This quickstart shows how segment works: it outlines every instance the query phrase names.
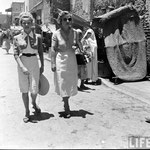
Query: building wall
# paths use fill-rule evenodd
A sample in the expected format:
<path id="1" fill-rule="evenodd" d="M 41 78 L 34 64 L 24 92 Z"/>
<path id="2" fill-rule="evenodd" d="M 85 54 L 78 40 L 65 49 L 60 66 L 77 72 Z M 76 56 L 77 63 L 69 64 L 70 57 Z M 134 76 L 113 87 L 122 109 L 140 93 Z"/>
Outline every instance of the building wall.
<path id="1" fill-rule="evenodd" d="M 43 0 L 28 0 L 29 2 L 29 10 L 30 10 L 36 5 Z"/>
<path id="2" fill-rule="evenodd" d="M 146 0 L 146 6 L 150 14 L 150 0 Z"/>
<path id="3" fill-rule="evenodd" d="M 70 0 L 53 0 L 53 4 L 54 3 L 58 6 L 56 7 L 62 10 L 65 10 L 70 11 Z"/>
<path id="4" fill-rule="evenodd" d="M 0 28 L 9 28 L 11 24 L 11 15 L 4 14 L 0 14 Z"/>
<path id="5" fill-rule="evenodd" d="M 92 17 L 91 14 L 92 8 L 91 7 L 93 0 L 71 0 L 71 12 L 85 19 L 85 20 L 90 21 Z"/>
<path id="6" fill-rule="evenodd" d="M 25 1 L 25 11 L 28 12 L 29 10 L 29 0 L 25 0 L 24 3 Z"/>
<path id="7" fill-rule="evenodd" d="M 50 3 L 47 2 L 47 0 L 43 0 L 43 4 L 42 17 L 42 22 L 45 23 L 49 23 L 51 19 L 50 18 L 50 11 L 51 7 L 50 9 Z"/>
<path id="8" fill-rule="evenodd" d="M 51 0 L 51 3 L 52 1 L 54 7 L 57 8 L 61 9 L 62 10 L 66 10 L 70 11 L 75 14 L 83 18 L 88 21 L 90 21 L 92 17 L 91 14 L 91 5 L 93 1 L 94 3 L 94 0 Z M 51 22 L 51 19 L 53 15 L 51 14 L 54 12 L 50 11 L 54 8 L 50 7 L 50 0 L 48 3 L 47 0 L 43 0 L 43 8 L 41 12 L 41 14 L 42 22 L 45 23 Z M 25 0 L 25 6 L 27 11 L 32 9 L 35 5 L 39 3 L 42 0 Z"/>
<path id="9" fill-rule="evenodd" d="M 12 23 L 14 21 L 15 17 L 19 16 L 20 13 L 25 11 L 25 3 L 23 2 L 12 2 L 12 6 L 11 4 L 12 10 Z"/>

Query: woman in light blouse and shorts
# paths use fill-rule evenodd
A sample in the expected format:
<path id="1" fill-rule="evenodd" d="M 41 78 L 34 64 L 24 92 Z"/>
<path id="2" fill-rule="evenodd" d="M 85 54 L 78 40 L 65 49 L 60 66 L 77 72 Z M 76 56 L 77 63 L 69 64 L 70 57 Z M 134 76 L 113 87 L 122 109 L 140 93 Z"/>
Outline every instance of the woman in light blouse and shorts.
<path id="1" fill-rule="evenodd" d="M 36 99 L 39 88 L 39 80 L 40 74 L 42 74 L 44 70 L 43 50 L 42 45 L 42 40 L 40 35 L 35 33 L 32 27 L 33 25 L 33 18 L 31 14 L 27 12 L 22 12 L 24 13 L 21 13 L 19 18 L 20 20 L 20 24 L 23 28 L 22 32 L 18 35 L 14 36 L 13 44 L 14 46 L 14 56 L 16 61 L 18 65 L 18 74 L 20 91 L 22 94 L 22 98 L 24 103 L 25 109 L 25 116 L 23 119 L 23 120 L 25 123 L 29 121 L 30 121 L 29 98 L 29 91 L 31 94 L 31 96 L 33 108 L 34 108 L 36 113 L 40 113 L 42 111 L 36 103 Z M 37 56 L 39 53 L 40 63 L 41 63 L 39 68 L 38 58 Z"/>

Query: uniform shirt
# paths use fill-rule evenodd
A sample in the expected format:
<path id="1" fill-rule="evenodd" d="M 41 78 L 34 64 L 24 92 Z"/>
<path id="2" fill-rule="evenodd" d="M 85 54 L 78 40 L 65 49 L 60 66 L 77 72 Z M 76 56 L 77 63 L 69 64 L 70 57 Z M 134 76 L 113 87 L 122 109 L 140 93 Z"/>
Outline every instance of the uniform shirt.
<path id="1" fill-rule="evenodd" d="M 33 37 L 33 33 L 31 31 L 29 35 L 28 35 L 24 32 L 23 33 L 23 39 L 27 38 L 27 47 L 21 51 L 23 52 L 21 53 L 28 53 L 33 54 L 37 54 L 38 51 L 32 48 L 31 47 L 30 43 L 29 38 L 28 36 L 30 36 L 32 39 Z"/>
<path id="2" fill-rule="evenodd" d="M 40 35 L 39 34 L 35 34 L 35 33 L 31 31 L 29 35 L 27 34 L 26 34 L 23 30 L 20 34 L 14 37 L 13 46 L 14 44 L 13 50 L 14 48 L 14 55 L 19 55 L 23 53 L 37 54 L 38 53 L 38 49 L 41 49 L 42 47 L 42 42 L 41 42 L 42 40 Z"/>

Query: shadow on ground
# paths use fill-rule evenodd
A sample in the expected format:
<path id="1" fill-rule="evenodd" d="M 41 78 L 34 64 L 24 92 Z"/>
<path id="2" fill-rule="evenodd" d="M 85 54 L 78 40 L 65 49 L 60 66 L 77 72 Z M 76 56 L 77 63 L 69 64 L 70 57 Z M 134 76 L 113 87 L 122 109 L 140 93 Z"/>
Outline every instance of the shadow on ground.
<path id="1" fill-rule="evenodd" d="M 74 111 L 70 111 L 70 117 L 79 117 L 86 118 L 86 115 L 95 115 L 93 113 L 83 110 L 78 110 L 80 111 L 72 110 Z M 64 117 L 65 119 L 64 115 L 65 117 L 65 112 L 64 111 L 62 112 L 58 112 L 60 115 L 60 117 Z"/>
<path id="2" fill-rule="evenodd" d="M 42 112 L 39 114 L 34 113 L 34 115 L 30 115 L 30 122 L 35 123 L 39 122 L 37 121 L 42 121 L 47 120 L 55 116 L 52 114 L 50 114 L 46 112 Z"/>

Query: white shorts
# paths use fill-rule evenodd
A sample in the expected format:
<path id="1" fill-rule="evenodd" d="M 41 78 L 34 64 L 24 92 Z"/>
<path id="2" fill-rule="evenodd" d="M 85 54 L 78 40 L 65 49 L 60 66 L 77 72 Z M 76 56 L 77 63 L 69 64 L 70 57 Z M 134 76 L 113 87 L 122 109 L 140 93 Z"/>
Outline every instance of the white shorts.
<path id="1" fill-rule="evenodd" d="M 30 74 L 29 75 L 25 75 L 22 71 L 18 65 L 18 72 L 19 84 L 20 90 L 22 93 L 26 93 L 30 91 L 31 93 L 36 94 L 38 93 L 39 87 L 39 77 L 40 73 L 38 60 L 37 56 L 25 57 L 27 56 L 20 56 L 20 58 L 25 67 L 27 68 Z"/>

